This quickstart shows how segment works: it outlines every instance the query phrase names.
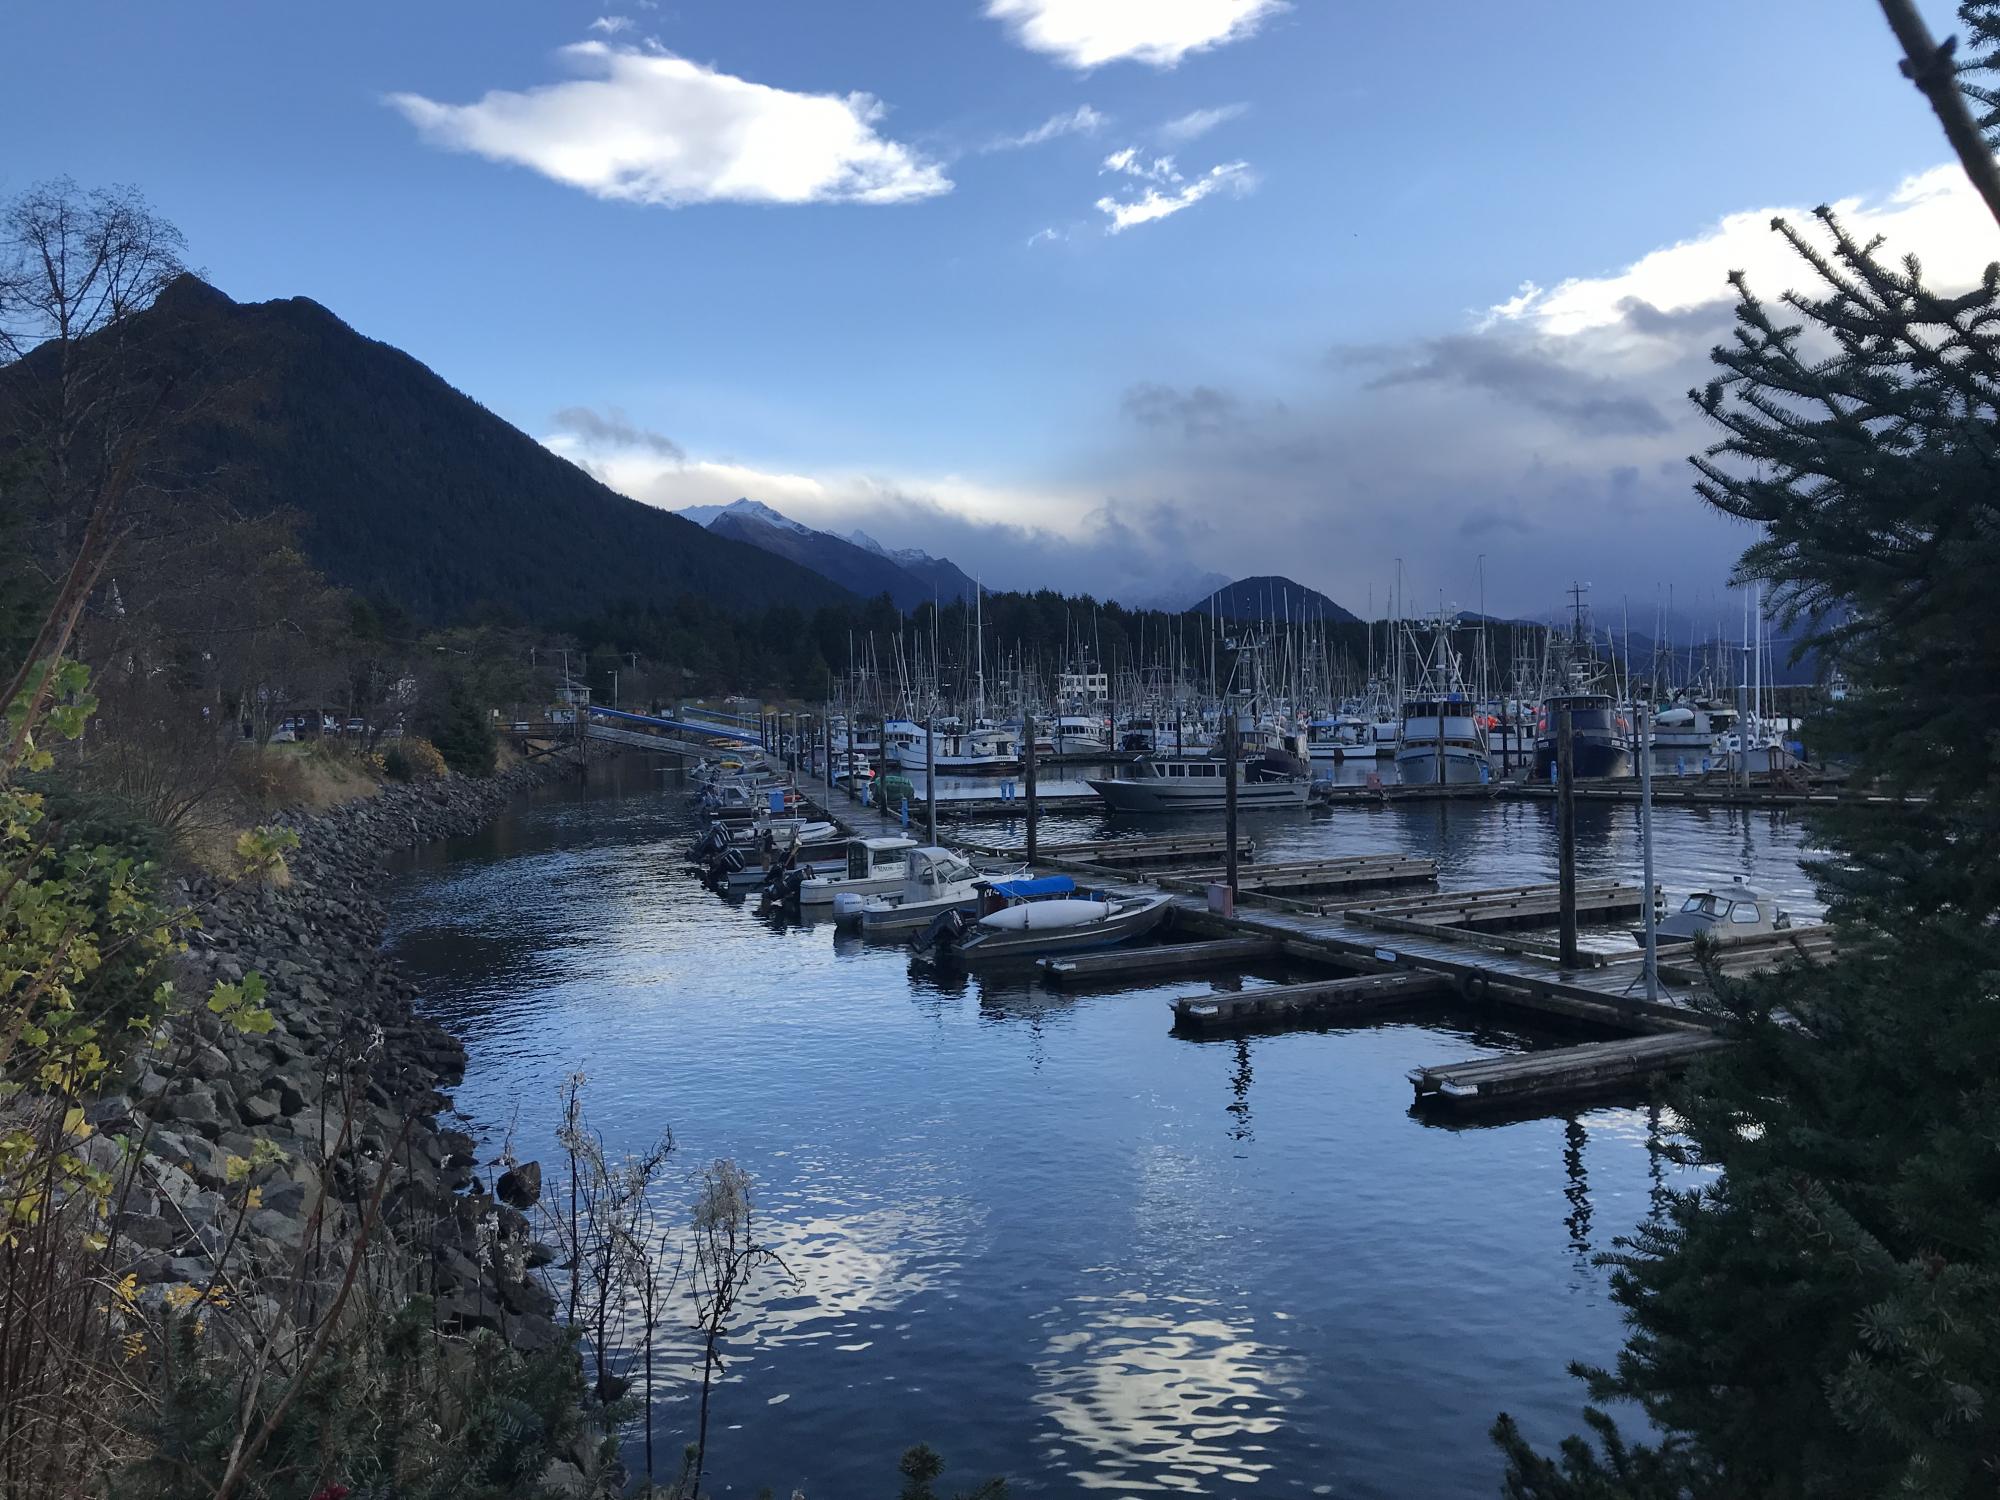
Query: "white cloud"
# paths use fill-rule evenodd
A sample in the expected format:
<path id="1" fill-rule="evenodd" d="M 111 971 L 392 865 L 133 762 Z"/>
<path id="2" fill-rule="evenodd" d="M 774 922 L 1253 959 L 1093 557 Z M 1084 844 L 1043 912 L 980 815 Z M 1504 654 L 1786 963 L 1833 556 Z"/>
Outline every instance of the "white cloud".
<path id="1" fill-rule="evenodd" d="M 1250 106 L 1246 103 L 1233 103 L 1226 105 L 1195 110 L 1165 122 L 1158 129 L 1157 134 L 1163 142 L 1178 145 L 1192 141 L 1247 112 Z"/>
<path id="2" fill-rule="evenodd" d="M 1149 162 L 1142 158 L 1137 148 L 1127 147 L 1104 157 L 1100 170 L 1120 173 L 1148 181 L 1160 183 L 1177 182 L 1183 180 L 1172 156 L 1158 157 Z"/>
<path id="3" fill-rule="evenodd" d="M 1112 220 L 1106 232 L 1116 234 L 1129 228 L 1157 221 L 1190 207 L 1216 192 L 1224 189 L 1240 194 L 1252 190 L 1256 180 L 1247 163 L 1239 161 L 1216 166 L 1200 177 L 1169 193 L 1162 193 L 1157 187 L 1149 187 L 1143 196 L 1135 200 L 1121 200 L 1108 196 L 1098 199 L 1095 206 Z"/>
<path id="4" fill-rule="evenodd" d="M 631 18 L 621 15 L 599 16 L 589 24 L 588 30 L 601 32 L 607 35 L 615 35 L 630 29 L 634 24 Z"/>
<path id="5" fill-rule="evenodd" d="M 1031 248 L 1039 244 L 1056 242 L 1068 237 L 1053 227 L 1045 227 L 1029 237 L 1026 243 Z"/>
<path id="6" fill-rule="evenodd" d="M 987 0 L 986 15 L 1007 23 L 1020 44 L 1077 69 L 1090 69 L 1111 62 L 1130 59 L 1166 69 L 1175 66 L 1187 55 L 1251 36 L 1266 19 L 1289 8 L 1288 0 Z"/>
<path id="7" fill-rule="evenodd" d="M 1808 210 L 1789 206 L 1732 213 L 1701 234 L 1649 253 L 1612 276 L 1570 278 L 1547 290 L 1529 281 L 1516 296 L 1489 309 L 1484 324 L 1524 323 L 1548 335 L 1572 335 L 1621 323 L 1632 306 L 1642 303 L 1660 313 L 1678 313 L 1733 298 L 1726 276 L 1735 269 L 1746 272 L 1752 291 L 1767 299 L 1804 284 L 1809 272 L 1786 241 L 1770 228 L 1776 216 L 1813 228 Z M 1976 283 L 1986 264 L 2000 254 L 1994 223 L 1959 166 L 1950 163 L 1908 178 L 1882 199 L 1845 198 L 1833 205 L 1847 230 L 1862 242 L 1882 234 L 1891 254 L 1919 253 L 1928 281 L 1941 288 L 1964 288 Z"/>
<path id="8" fill-rule="evenodd" d="M 995 139 L 982 149 L 988 152 L 1034 147 L 1062 137 L 1076 135 L 1093 136 L 1108 123 L 1108 117 L 1085 102 L 1073 111 L 1055 114 L 1040 125 L 1020 135 Z"/>
<path id="9" fill-rule="evenodd" d="M 561 55 L 588 76 L 517 92 L 494 90 L 470 105 L 443 104 L 405 92 L 386 101 L 405 115 L 433 145 L 523 165 L 598 197 L 673 206 L 720 201 L 786 203 L 823 202 L 895 203 L 946 193 L 952 186 L 941 165 L 876 132 L 885 107 L 868 94 L 803 94 L 754 83 L 667 53 L 651 54 L 593 41 L 565 47 Z"/>

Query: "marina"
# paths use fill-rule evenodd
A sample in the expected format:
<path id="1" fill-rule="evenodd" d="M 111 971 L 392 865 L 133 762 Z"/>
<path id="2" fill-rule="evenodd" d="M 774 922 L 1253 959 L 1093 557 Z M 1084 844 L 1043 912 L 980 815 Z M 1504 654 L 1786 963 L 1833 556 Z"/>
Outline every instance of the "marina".
<path id="1" fill-rule="evenodd" d="M 670 1124 L 690 1161 L 726 1148 L 757 1178 L 767 1234 L 798 1274 L 749 1307 L 717 1451 L 734 1466 L 831 1489 L 859 1486 L 912 1432 L 951 1430 L 965 1465 L 1051 1488 L 1196 1489 L 1221 1477 L 1369 1497 L 1480 1490 L 1493 1474 L 1478 1419 L 1502 1407 L 1552 1438 L 1574 1427 L 1580 1394 L 1561 1372 L 1566 1359 L 1610 1356 L 1619 1324 L 1590 1255 L 1630 1228 L 1679 1171 L 1659 1151 L 1650 1076 L 1629 1068 L 1619 1088 L 1578 1087 L 1576 1049 L 1668 1033 L 1670 1018 L 1647 1018 L 1631 960 L 1578 971 L 1245 897 L 1233 917 L 1209 910 L 1206 892 L 1175 891 L 1171 924 L 1146 944 L 979 973 L 700 885 L 645 853 L 695 836 L 680 771 L 622 755 L 593 766 L 591 786 L 544 796 L 483 838 L 417 857 L 392 890 L 396 953 L 419 977 L 428 1004 L 478 1043 L 462 1096 L 468 1115 L 539 1131 L 556 1106 L 531 1080 L 571 1067 L 588 1073 L 614 1149 Z M 1502 799 L 1261 815 L 1243 828 L 1240 870 L 1369 854 L 1434 861 L 1436 884 L 1383 888 L 1380 903 L 1548 884 L 1555 854 L 1547 805 Z M 1677 892 L 1715 874 L 1716 850 L 1809 917 L 1797 835 L 1781 813 L 1705 808 L 1661 814 L 1659 878 Z M 1132 844 L 1135 861 L 1071 875 L 1079 886 L 1154 887 L 1150 872 L 1222 867 L 1216 833 L 1056 810 L 1038 831 L 1056 860 Z M 1416 1101 L 1411 1070 L 1530 1058 L 1563 1086 L 1494 1106 Z M 1303 985 L 1319 992 L 1323 1013 L 1237 1026 L 1178 1026 L 1176 1002 L 1227 1004 Z M 1580 892 L 1634 864 L 1631 811 L 1608 806 L 1580 816 Z M 1026 828 L 1019 813 L 955 824 L 961 854 L 1022 865 Z M 1493 1358 L 1418 1373 L 1400 1350 L 1438 1336 L 1473 1341 Z M 1421 1380 L 1420 1410 L 1353 1367 Z M 971 1371 L 957 1353 L 976 1335 L 1001 1357 Z M 829 811 L 873 833 L 842 793 Z M 1256 1256 L 1210 1254 L 1251 1236 Z M 1585 941 L 1611 943 L 1623 928 L 1585 928 Z"/>

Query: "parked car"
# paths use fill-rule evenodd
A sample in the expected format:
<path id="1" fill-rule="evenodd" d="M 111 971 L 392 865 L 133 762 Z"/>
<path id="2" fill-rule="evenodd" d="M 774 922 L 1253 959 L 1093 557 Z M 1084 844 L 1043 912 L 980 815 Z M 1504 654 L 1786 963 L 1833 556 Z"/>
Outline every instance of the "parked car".
<path id="1" fill-rule="evenodd" d="M 351 717 L 345 721 L 344 733 L 351 737 L 366 737 L 369 732 L 369 727 L 365 719 L 360 717 Z"/>

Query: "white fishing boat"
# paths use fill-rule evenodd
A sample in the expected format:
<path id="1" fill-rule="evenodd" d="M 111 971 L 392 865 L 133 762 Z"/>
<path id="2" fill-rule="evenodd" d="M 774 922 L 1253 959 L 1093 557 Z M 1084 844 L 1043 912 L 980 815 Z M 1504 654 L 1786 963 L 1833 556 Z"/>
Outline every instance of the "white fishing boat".
<path id="1" fill-rule="evenodd" d="M 932 765 L 939 775 L 1004 774 L 1020 770 L 1023 762 L 1018 737 L 996 726 L 977 726 L 967 731 L 955 718 L 937 722 L 935 752 L 927 752 L 926 741 L 932 737 L 925 727 L 912 721 L 893 721 L 885 730 L 889 758 L 904 771 L 922 772 Z"/>
<path id="2" fill-rule="evenodd" d="M 1414 697 L 1405 702 L 1395 758 L 1399 782 L 1406 785 L 1478 785 L 1491 781 L 1492 769 L 1484 723 L 1472 703 L 1454 693 L 1444 698 Z"/>
<path id="3" fill-rule="evenodd" d="M 918 846 L 907 851 L 905 877 L 897 890 L 866 896 L 839 894 L 833 903 L 836 920 L 859 923 L 865 936 L 880 936 L 920 931 L 942 912 L 957 909 L 972 912 L 978 909 L 988 878 L 955 852 L 937 846 Z"/>
<path id="4" fill-rule="evenodd" d="M 848 844 L 846 869 L 841 874 L 820 874 L 800 880 L 796 896 L 802 907 L 833 906 L 842 894 L 863 898 L 901 890 L 907 875 L 907 855 L 919 845 L 915 839 L 897 836 L 856 838 Z"/>
<path id="5" fill-rule="evenodd" d="M 1218 810 L 1226 806 L 1231 768 L 1225 760 L 1209 757 L 1142 755 L 1123 777 L 1086 780 L 1112 812 L 1158 813 L 1162 812 Z M 1237 784 L 1236 803 L 1243 810 L 1305 805 L 1312 785 L 1309 777 L 1266 770 L 1260 761 L 1239 762 L 1233 769 Z"/>
<path id="6" fill-rule="evenodd" d="M 1107 753 L 1109 746 L 1104 719 L 1070 712 L 1056 717 L 1051 732 L 1052 753 L 1067 756 L 1096 755 Z"/>

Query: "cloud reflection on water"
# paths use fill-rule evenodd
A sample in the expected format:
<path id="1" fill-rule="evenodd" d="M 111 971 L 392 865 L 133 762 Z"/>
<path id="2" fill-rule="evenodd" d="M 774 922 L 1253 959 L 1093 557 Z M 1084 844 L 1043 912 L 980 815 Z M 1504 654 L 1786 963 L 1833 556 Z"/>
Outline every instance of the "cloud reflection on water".
<path id="1" fill-rule="evenodd" d="M 1283 1429 L 1300 1370 L 1296 1357 L 1259 1342 L 1245 1325 L 1201 1298 L 1151 1295 L 1135 1290 L 1108 1297 L 1087 1295 L 1068 1299 L 1045 1316 L 1055 1326 L 1033 1366 L 1039 1385 L 1035 1400 L 1061 1430 L 1052 1457 L 1066 1464 L 1070 1481 L 1085 1489 L 1202 1492 L 1212 1480 L 1255 1484 L 1272 1468 L 1263 1439 Z"/>

